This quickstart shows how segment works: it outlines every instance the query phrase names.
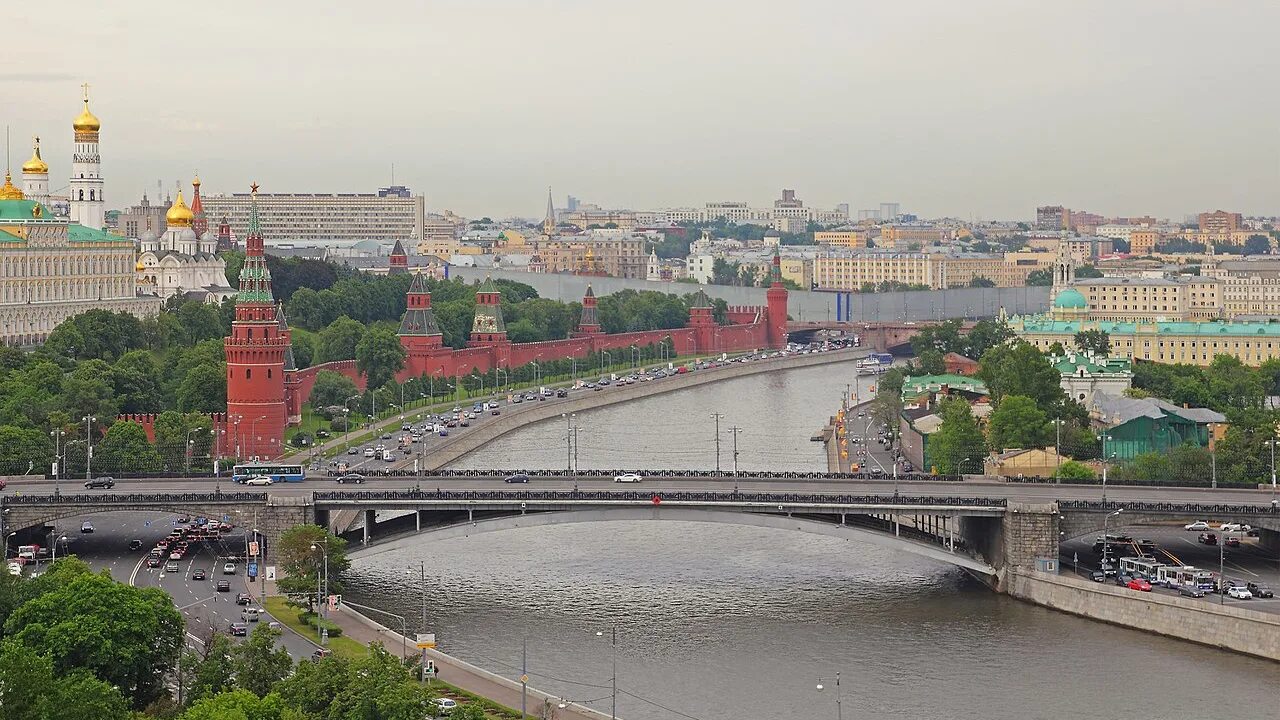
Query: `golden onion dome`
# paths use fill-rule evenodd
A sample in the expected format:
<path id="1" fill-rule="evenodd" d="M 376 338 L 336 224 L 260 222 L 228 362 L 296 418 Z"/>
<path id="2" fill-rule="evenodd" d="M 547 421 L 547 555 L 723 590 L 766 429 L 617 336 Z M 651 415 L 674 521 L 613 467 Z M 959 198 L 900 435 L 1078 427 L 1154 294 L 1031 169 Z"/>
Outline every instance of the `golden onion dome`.
<path id="1" fill-rule="evenodd" d="M 176 200 L 166 213 L 166 224 L 170 227 L 191 227 L 194 218 L 194 214 L 185 203 L 181 191 L 179 191 Z"/>
<path id="2" fill-rule="evenodd" d="M 88 99 L 84 99 L 84 107 L 81 113 L 77 116 L 73 122 L 73 129 L 78 132 L 95 133 L 99 132 L 101 125 L 100 121 L 89 109 Z"/>
<path id="3" fill-rule="evenodd" d="M 49 174 L 49 167 L 40 155 L 39 141 L 38 137 L 34 139 L 33 150 L 33 156 L 21 166 L 22 172 L 29 174 Z"/>
<path id="4" fill-rule="evenodd" d="M 4 183 L 0 188 L 0 200 L 23 200 L 24 196 L 21 190 L 12 184 L 11 174 L 6 170 Z"/>
<path id="5" fill-rule="evenodd" d="M 144 271 L 146 267 L 143 262 L 139 259 L 136 263 L 135 270 L 139 272 Z"/>

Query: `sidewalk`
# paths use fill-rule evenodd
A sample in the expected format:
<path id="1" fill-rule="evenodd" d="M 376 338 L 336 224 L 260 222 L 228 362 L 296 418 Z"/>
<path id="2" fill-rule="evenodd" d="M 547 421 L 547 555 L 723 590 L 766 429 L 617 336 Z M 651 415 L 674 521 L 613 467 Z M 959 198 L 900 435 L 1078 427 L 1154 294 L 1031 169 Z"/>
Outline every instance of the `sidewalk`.
<path id="1" fill-rule="evenodd" d="M 518 682 L 498 675 L 436 650 L 427 650 L 427 657 L 435 662 L 440 680 L 518 712 L 521 705 L 521 688 Z M 419 657 L 422 652 L 415 647 L 414 639 L 402 639 L 402 635 L 383 626 L 348 606 L 327 615 L 327 619 L 341 627 L 343 636 L 364 645 L 380 642 L 386 651 L 399 657 L 404 647 L 404 657 Z M 609 715 L 566 701 L 566 708 L 560 708 L 561 698 L 528 686 L 527 691 L 526 712 L 529 717 L 562 720 L 608 720 Z M 264 589 L 267 595 L 276 595 L 275 583 L 267 580 Z"/>

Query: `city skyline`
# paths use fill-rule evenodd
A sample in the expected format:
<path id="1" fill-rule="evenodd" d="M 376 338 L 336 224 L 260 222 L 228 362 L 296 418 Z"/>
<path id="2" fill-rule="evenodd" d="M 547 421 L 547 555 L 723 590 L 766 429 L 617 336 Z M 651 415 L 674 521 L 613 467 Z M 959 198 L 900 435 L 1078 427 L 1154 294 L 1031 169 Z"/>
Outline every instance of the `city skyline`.
<path id="1" fill-rule="evenodd" d="M 199 171 L 209 193 L 241 192 L 251 178 L 275 192 L 369 192 L 394 180 L 426 195 L 428 209 L 472 215 L 539 217 L 546 184 L 603 206 L 648 209 L 730 200 L 764 203 L 789 186 L 811 207 L 848 202 L 852 213 L 891 200 L 924 217 L 1026 219 L 1042 204 L 1061 204 L 1109 215 L 1153 214 L 1174 219 L 1213 208 L 1274 216 L 1280 139 L 1269 126 L 1280 99 L 1257 90 L 1278 64 L 1267 52 L 1266 28 L 1280 18 L 1280 9 L 1259 3 L 1206 6 L 1188 3 L 1154 17 L 1146 7 L 1077 3 L 1068 8 L 1006 7 L 1000 3 L 921 3 L 907 9 L 804 2 L 787 7 L 798 32 L 781 33 L 760 21 L 768 5 L 677 4 L 660 2 L 626 10 L 568 1 L 533 6 L 387 3 L 375 17 L 354 6 L 334 8 L 323 18 L 291 2 L 199 17 L 200 33 L 172 33 L 174 25 L 192 23 L 189 9 L 157 4 L 124 19 L 87 3 L 71 3 L 82 20 L 25 52 L 23 70 L 0 72 L 0 88 L 23 101 L 10 104 L 11 166 L 25 158 L 30 135 L 40 135 L 55 195 L 71 173 L 71 118 L 79 111 L 79 83 L 90 82 L 94 111 L 101 119 L 108 208 L 130 205 L 162 177 L 166 193 Z M 23 7 L 16 26 L 42 24 L 45 12 Z M 735 38 L 703 47 L 699 37 Z M 86 66 L 94 48 L 112 48 Z M 157 58 L 179 57 L 177 69 Z"/>

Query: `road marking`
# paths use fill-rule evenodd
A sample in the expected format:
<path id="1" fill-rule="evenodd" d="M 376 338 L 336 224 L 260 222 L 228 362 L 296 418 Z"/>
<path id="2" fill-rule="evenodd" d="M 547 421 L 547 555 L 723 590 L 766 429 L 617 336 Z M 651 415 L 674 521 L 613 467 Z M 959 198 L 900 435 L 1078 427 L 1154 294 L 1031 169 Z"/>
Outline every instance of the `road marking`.
<path id="1" fill-rule="evenodd" d="M 209 601 L 210 600 L 216 600 L 216 595 L 208 598 L 200 599 L 179 607 L 177 609 L 181 611 L 186 610 L 186 609 Z"/>

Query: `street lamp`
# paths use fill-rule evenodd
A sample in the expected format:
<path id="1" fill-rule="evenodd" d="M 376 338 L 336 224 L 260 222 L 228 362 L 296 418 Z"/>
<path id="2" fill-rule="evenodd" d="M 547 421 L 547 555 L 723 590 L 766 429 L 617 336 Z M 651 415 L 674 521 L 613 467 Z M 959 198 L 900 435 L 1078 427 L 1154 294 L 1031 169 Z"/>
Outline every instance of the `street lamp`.
<path id="1" fill-rule="evenodd" d="M 1103 470 L 1101 490 L 1101 499 L 1104 504 L 1106 501 L 1106 493 L 1107 483 L 1108 463 L 1109 457 L 1107 451 L 1107 443 L 1112 441 L 1112 437 L 1105 433 L 1097 435 L 1097 439 L 1101 441 L 1102 445 L 1102 460 Z"/>
<path id="2" fill-rule="evenodd" d="M 350 401 L 358 398 L 361 396 L 357 394 L 349 397 L 344 400 L 344 423 L 345 445 L 346 449 L 350 449 L 350 437 L 349 433 L 350 429 L 349 424 L 349 416 L 350 410 L 349 405 Z"/>
<path id="3" fill-rule="evenodd" d="M 50 431 L 50 435 L 55 438 L 55 452 L 53 468 L 55 478 L 55 495 L 60 495 L 60 490 L 59 482 L 60 480 L 60 473 L 62 469 L 61 446 L 61 439 L 66 435 L 65 431 L 61 429 Z"/>
<path id="4" fill-rule="evenodd" d="M 616 631 L 617 627 L 616 624 L 611 626 L 612 667 L 611 682 L 612 705 L 611 712 L 611 720 L 616 720 L 617 678 L 617 635 Z M 597 637 L 604 637 L 603 631 L 597 631 Z"/>
<path id="5" fill-rule="evenodd" d="M 1102 569 L 1104 579 L 1106 575 L 1106 565 L 1108 564 L 1110 555 L 1109 546 L 1109 542 L 1108 527 L 1110 518 L 1118 516 L 1123 512 L 1123 507 L 1109 514 L 1104 517 L 1104 549 L 1102 561 L 1103 566 Z"/>
<path id="6" fill-rule="evenodd" d="M 82 418 L 86 425 L 86 441 L 87 445 L 86 462 L 86 481 L 91 480 L 92 444 L 92 440 L 91 433 L 92 423 L 96 422 L 96 417 L 90 416 L 86 416 Z"/>
<path id="7" fill-rule="evenodd" d="M 830 680 L 834 679 L 835 685 L 835 697 L 837 709 L 837 719 L 842 720 L 842 708 L 841 685 L 840 674 L 838 671 L 833 678 L 827 678 L 819 677 L 816 686 L 816 691 L 820 693 L 824 691 L 825 687 L 822 680 Z"/>
<path id="8" fill-rule="evenodd" d="M 1061 428 L 1065 421 L 1061 418 L 1056 418 L 1052 421 L 1055 426 L 1055 475 L 1054 473 L 1055 484 L 1060 483 L 1061 451 L 1060 449 L 1061 443 Z"/>
<path id="9" fill-rule="evenodd" d="M 51 564 L 56 562 L 58 542 L 64 543 L 64 547 L 68 539 L 66 535 L 62 535 L 54 541 L 53 545 L 53 549 L 50 562 Z"/>
<path id="10" fill-rule="evenodd" d="M 322 647 L 327 645 L 328 632 L 325 620 L 327 620 L 326 605 L 326 600 L 328 593 L 328 537 L 327 532 L 323 539 L 323 593 L 322 595 L 320 568 L 317 569 L 317 599 L 319 604 L 317 615 L 320 619 L 320 643 Z M 311 543 L 310 549 L 315 552 L 321 547 L 315 543 Z"/>

